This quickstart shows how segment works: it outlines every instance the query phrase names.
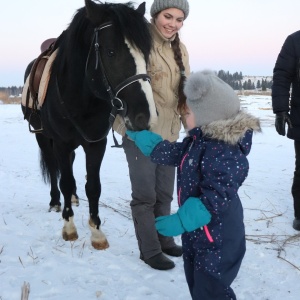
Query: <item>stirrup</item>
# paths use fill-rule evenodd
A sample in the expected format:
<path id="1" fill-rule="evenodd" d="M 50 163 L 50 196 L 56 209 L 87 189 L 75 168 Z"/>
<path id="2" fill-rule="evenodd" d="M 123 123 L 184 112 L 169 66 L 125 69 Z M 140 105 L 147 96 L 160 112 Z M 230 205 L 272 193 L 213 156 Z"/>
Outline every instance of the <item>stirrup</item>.
<path id="1" fill-rule="evenodd" d="M 29 131 L 32 133 L 42 133 L 43 129 L 41 118 L 39 114 L 35 112 L 31 112 L 28 120 Z M 34 115 L 38 116 L 38 117 L 40 121 L 41 127 L 38 129 L 34 129 L 31 124 L 31 119 L 32 115 Z"/>

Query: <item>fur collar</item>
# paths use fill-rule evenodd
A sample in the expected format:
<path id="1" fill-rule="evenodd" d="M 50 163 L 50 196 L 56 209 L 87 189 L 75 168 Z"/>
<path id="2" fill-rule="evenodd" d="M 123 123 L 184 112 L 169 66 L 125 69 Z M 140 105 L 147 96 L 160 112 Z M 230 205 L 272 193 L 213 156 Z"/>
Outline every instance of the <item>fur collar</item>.
<path id="1" fill-rule="evenodd" d="M 244 136 L 247 130 L 252 130 L 255 132 L 261 132 L 260 122 L 258 118 L 251 115 L 242 111 L 240 111 L 237 115 L 230 119 L 211 122 L 210 124 L 202 126 L 201 128 L 203 135 L 214 139 L 226 141 L 224 142 L 234 145 L 238 143 Z"/>

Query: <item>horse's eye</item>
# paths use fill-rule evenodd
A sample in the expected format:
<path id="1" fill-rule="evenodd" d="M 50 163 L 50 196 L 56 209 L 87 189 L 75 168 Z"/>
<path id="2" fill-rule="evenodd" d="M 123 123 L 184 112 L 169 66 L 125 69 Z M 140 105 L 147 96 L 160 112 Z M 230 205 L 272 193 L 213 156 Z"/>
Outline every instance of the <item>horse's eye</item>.
<path id="1" fill-rule="evenodd" d="M 107 55 L 110 57 L 114 56 L 115 54 L 114 50 L 112 49 L 108 49 L 107 51 Z"/>

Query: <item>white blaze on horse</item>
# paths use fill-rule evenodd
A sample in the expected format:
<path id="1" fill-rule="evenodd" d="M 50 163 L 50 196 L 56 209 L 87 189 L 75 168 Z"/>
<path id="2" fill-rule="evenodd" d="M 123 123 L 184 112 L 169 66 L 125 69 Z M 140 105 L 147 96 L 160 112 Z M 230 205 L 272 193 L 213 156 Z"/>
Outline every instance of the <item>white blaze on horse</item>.
<path id="1" fill-rule="evenodd" d="M 85 6 L 78 10 L 67 29 L 60 35 L 46 52 L 28 65 L 24 76 L 28 83 L 28 90 L 23 96 L 26 102 L 22 104 L 23 116 L 28 121 L 30 131 L 35 134 L 41 153 L 41 169 L 45 180 L 51 183 L 51 194 L 50 208 L 60 208 L 60 191 L 64 199 L 62 214 L 64 221 L 62 236 L 67 242 L 78 238 L 71 201 L 72 195 L 76 195 L 76 185 L 72 167 L 75 156 L 75 149 L 80 146 L 84 149 L 86 157 L 86 170 L 87 178 L 85 188 L 89 204 L 89 222 L 92 244 L 97 249 L 104 249 L 109 246 L 104 234 L 101 230 L 101 222 L 98 211 L 101 192 L 101 185 L 99 173 L 107 142 L 107 135 L 117 114 L 124 118 L 127 128 L 134 131 L 148 129 L 156 122 L 156 111 L 146 66 L 152 44 L 148 21 L 144 18 L 145 10 L 145 2 L 135 10 L 131 3 L 122 4 L 102 3 L 97 4 L 89 0 L 85 0 Z M 48 74 L 47 88 L 40 86 L 41 77 L 38 71 L 43 70 L 49 56 L 55 50 L 57 50 Z M 43 104 L 39 104 L 39 94 L 44 95 Z M 28 105 L 30 98 L 33 105 Z M 56 186 L 58 179 L 60 189 Z"/>

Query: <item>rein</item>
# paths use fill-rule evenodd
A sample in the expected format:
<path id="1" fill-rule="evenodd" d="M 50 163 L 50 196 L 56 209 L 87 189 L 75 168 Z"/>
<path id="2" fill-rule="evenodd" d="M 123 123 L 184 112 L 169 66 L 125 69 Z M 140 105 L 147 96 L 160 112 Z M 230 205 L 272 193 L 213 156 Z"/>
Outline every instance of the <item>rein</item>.
<path id="1" fill-rule="evenodd" d="M 93 37 L 86 63 L 85 73 L 87 74 L 88 63 L 93 45 L 94 41 L 94 49 L 96 57 L 96 61 L 95 70 L 98 70 L 98 65 L 102 74 L 102 80 L 106 90 L 109 95 L 112 108 L 109 119 L 109 126 L 107 132 L 100 138 L 95 140 L 91 140 L 83 131 L 74 119 L 69 113 L 61 96 L 57 78 L 56 75 L 56 87 L 58 95 L 59 100 L 65 112 L 66 117 L 69 119 L 79 133 L 87 142 L 92 143 L 101 141 L 102 139 L 106 137 L 114 122 L 117 114 L 122 114 L 123 118 L 127 113 L 127 106 L 126 102 L 119 98 L 118 95 L 121 91 L 131 84 L 140 80 L 141 79 L 150 82 L 150 77 L 146 74 L 139 74 L 131 76 L 113 88 L 109 81 L 107 76 L 105 70 L 99 49 L 100 48 L 99 39 L 98 35 L 99 31 L 113 26 L 113 23 L 105 23 L 100 26 L 94 29 L 94 37 Z"/>

